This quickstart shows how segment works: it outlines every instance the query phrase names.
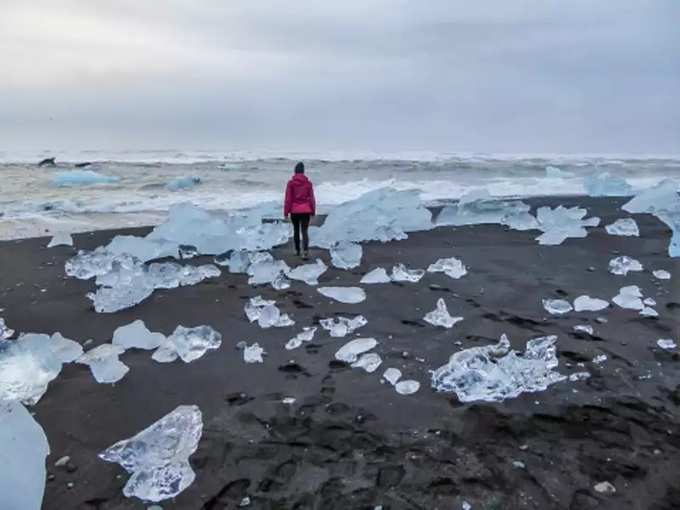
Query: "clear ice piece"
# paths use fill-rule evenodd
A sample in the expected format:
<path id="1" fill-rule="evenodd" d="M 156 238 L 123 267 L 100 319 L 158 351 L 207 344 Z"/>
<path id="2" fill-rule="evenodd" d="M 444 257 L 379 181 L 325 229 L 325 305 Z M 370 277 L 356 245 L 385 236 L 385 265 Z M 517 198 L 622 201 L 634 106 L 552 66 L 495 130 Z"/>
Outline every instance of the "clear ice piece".
<path id="1" fill-rule="evenodd" d="M 319 321 L 320 326 L 329 332 L 331 337 L 343 337 L 354 332 L 357 329 L 366 325 L 367 321 L 364 316 L 358 315 L 351 319 L 342 317 L 323 319 Z"/>
<path id="2" fill-rule="evenodd" d="M 674 350 L 678 347 L 675 341 L 671 339 L 658 339 L 657 342 L 658 347 L 665 350 Z"/>
<path id="3" fill-rule="evenodd" d="M 222 335 L 211 327 L 206 325 L 188 328 L 180 325 L 175 330 L 170 336 L 163 340 L 161 344 L 151 357 L 158 362 L 170 362 L 175 361 L 179 356 L 186 364 L 200 358 L 209 350 L 218 349 L 221 345 L 222 339 Z"/>
<path id="4" fill-rule="evenodd" d="M 592 326 L 590 325 L 576 325 L 572 328 L 577 332 L 581 332 L 586 333 L 592 336 L 594 334 L 594 330 Z"/>
<path id="5" fill-rule="evenodd" d="M 610 224 L 605 227 L 606 231 L 611 235 L 626 236 L 632 236 L 639 237 L 639 229 L 637 224 L 634 219 L 630 218 L 624 218 L 622 219 L 617 219 L 614 223 Z"/>
<path id="6" fill-rule="evenodd" d="M 58 246 L 73 246 L 73 241 L 72 236 L 68 233 L 56 233 L 52 238 L 48 244 L 46 248 L 50 248 Z"/>
<path id="7" fill-rule="evenodd" d="M 616 275 L 627 275 L 628 272 L 633 271 L 642 271 L 643 267 L 641 263 L 635 259 L 627 256 L 620 256 L 613 259 L 609 261 L 609 272 Z"/>
<path id="8" fill-rule="evenodd" d="M 652 274 L 656 278 L 662 280 L 667 280 L 671 278 L 671 273 L 665 270 L 654 270 Z M 0 332 L 1 330 L 1 322 L 0 324 Z"/>
<path id="9" fill-rule="evenodd" d="M 545 232 L 535 239 L 542 245 L 559 245 L 568 238 L 584 238 L 588 235 L 585 227 L 595 227 L 599 225 L 600 219 L 596 217 L 584 219 L 587 213 L 587 210 L 577 207 L 566 208 L 561 205 L 555 208 L 545 206 L 538 208 L 536 214 L 537 228 Z"/>
<path id="10" fill-rule="evenodd" d="M 93 376 L 98 383 L 107 383 L 112 384 L 122 379 L 129 371 L 129 367 L 119 360 L 119 356 L 125 352 L 125 349 L 119 346 L 111 344 L 103 344 L 84 353 L 76 362 L 89 366 Z"/>
<path id="11" fill-rule="evenodd" d="M 599 311 L 604 309 L 608 307 L 609 303 L 608 301 L 596 298 L 593 298 L 587 295 L 583 295 L 578 297 L 574 301 L 574 309 L 576 312 L 587 311 Z"/>
<path id="12" fill-rule="evenodd" d="M 542 301 L 544 309 L 551 314 L 556 315 L 560 315 L 565 314 L 573 310 L 572 305 L 568 301 L 561 299 L 543 299 Z"/>
<path id="13" fill-rule="evenodd" d="M 427 272 L 433 273 L 438 272 L 442 272 L 454 279 L 458 279 L 467 274 L 467 270 L 462 261 L 454 257 L 448 258 L 441 258 L 427 268 Z"/>
<path id="14" fill-rule="evenodd" d="M 280 311 L 273 300 L 264 300 L 260 295 L 250 299 L 245 306 L 244 310 L 250 322 L 257 321 L 259 326 L 264 329 L 272 327 L 282 327 L 291 326 L 295 324 L 293 320 L 286 314 L 281 314 Z"/>
<path id="15" fill-rule="evenodd" d="M 402 376 L 402 372 L 396 368 L 387 368 L 383 374 L 383 378 L 390 384 L 394 386 L 399 380 Z"/>
<path id="16" fill-rule="evenodd" d="M 654 309 L 650 307 L 646 306 L 645 305 L 641 311 L 640 310 L 640 315 L 647 317 L 658 317 L 658 312 Z"/>
<path id="17" fill-rule="evenodd" d="M 410 395 L 416 393 L 420 388 L 420 382 L 413 380 L 401 380 L 394 385 L 397 393 L 401 395 Z"/>
<path id="18" fill-rule="evenodd" d="M 166 338 L 162 333 L 153 333 L 148 329 L 142 320 L 136 320 L 131 323 L 116 329 L 113 334 L 112 344 L 117 345 L 127 350 L 132 348 L 150 350 L 158 348 L 164 342 Z"/>
<path id="19" fill-rule="evenodd" d="M 13 336 L 15 332 L 14 330 L 9 328 L 6 324 L 5 319 L 1 318 L 0 319 L 0 340 L 8 339 L 9 338 Z"/>
<path id="20" fill-rule="evenodd" d="M 382 358 L 376 353 L 365 353 L 360 356 L 355 362 L 350 365 L 354 368 L 363 368 L 366 372 L 371 373 L 378 369 L 382 362 Z"/>
<path id="21" fill-rule="evenodd" d="M 603 354 L 601 354 L 596 356 L 592 359 L 592 363 L 600 365 L 606 362 L 608 358 L 607 355 Z"/>
<path id="22" fill-rule="evenodd" d="M 356 304 L 362 302 L 366 299 L 366 295 L 363 289 L 359 287 L 321 287 L 316 290 L 321 294 L 327 297 L 343 303 L 352 304 Z"/>
<path id="23" fill-rule="evenodd" d="M 83 355 L 83 349 L 80 344 L 70 339 L 65 338 L 58 331 L 51 336 L 50 343 L 50 348 L 58 360 L 62 363 L 69 363 L 75 361 Z"/>
<path id="24" fill-rule="evenodd" d="M 436 221 L 437 226 L 458 226 L 480 224 L 498 224 L 505 225 L 518 230 L 526 230 L 538 228 L 536 218 L 529 213 L 530 206 L 518 200 L 503 200 L 494 198 L 485 190 L 472 190 L 461 197 L 457 204 L 444 207 L 439 214 Z"/>
<path id="25" fill-rule="evenodd" d="M 644 309 L 645 307 L 642 300 L 642 294 L 638 286 L 633 285 L 622 287 L 617 295 L 612 300 L 614 303 L 623 308 L 636 310 L 640 311 Z"/>
<path id="26" fill-rule="evenodd" d="M 463 320 L 463 317 L 452 317 L 449 313 L 445 302 L 443 298 L 438 298 L 436 305 L 436 309 L 426 314 L 424 318 L 425 321 L 435 326 L 440 326 L 449 329 L 458 322 Z"/>
<path id="27" fill-rule="evenodd" d="M 594 197 L 603 196 L 628 196 L 632 194 L 632 187 L 624 178 L 616 176 L 611 176 L 608 172 L 592 175 L 584 177 L 584 186 L 587 194 Z"/>
<path id="28" fill-rule="evenodd" d="M 374 348 L 378 343 L 376 339 L 372 338 L 359 338 L 350 341 L 341 347 L 335 354 L 335 359 L 348 363 L 355 363 L 360 355 Z"/>
<path id="29" fill-rule="evenodd" d="M 280 273 L 271 283 L 272 287 L 277 290 L 284 290 L 290 288 L 291 284 L 289 280 L 285 277 L 284 273 Z"/>
<path id="30" fill-rule="evenodd" d="M 286 275 L 289 279 L 301 281 L 311 286 L 316 286 L 318 283 L 318 279 L 328 268 L 320 259 L 316 259 L 315 263 L 301 265 L 289 270 Z"/>
<path id="31" fill-rule="evenodd" d="M 346 241 L 340 241 L 332 246 L 330 250 L 331 260 L 333 266 L 342 269 L 351 269 L 357 267 L 361 264 L 361 260 L 363 252 L 361 245 Z"/>
<path id="32" fill-rule="evenodd" d="M 292 338 L 284 345 L 287 350 L 292 350 L 301 347 L 302 343 L 312 341 L 317 329 L 316 327 L 305 327 L 301 333 Z"/>
<path id="33" fill-rule="evenodd" d="M 265 361 L 263 359 L 264 349 L 260 347 L 258 343 L 256 342 L 249 346 L 246 346 L 243 350 L 243 356 L 244 362 L 249 364 L 254 363 L 262 363 Z"/>
<path id="34" fill-rule="evenodd" d="M 394 266 L 392 270 L 391 280 L 397 282 L 418 282 L 425 275 L 425 271 L 421 269 L 408 269 L 405 265 L 400 263 Z"/>
<path id="35" fill-rule="evenodd" d="M 384 268 L 378 267 L 369 272 L 364 275 L 360 281 L 360 283 L 365 284 L 371 284 L 390 283 L 391 279 Z"/>
<path id="36" fill-rule="evenodd" d="M 126 497 L 136 497 L 144 501 L 157 502 L 175 497 L 191 485 L 195 478 L 195 474 L 189 462 L 189 458 L 196 450 L 203 431 L 202 413 L 196 405 L 182 405 L 133 437 L 119 442 L 99 454 L 100 458 L 108 462 L 116 462 L 132 475 L 122 491 Z"/>
<path id="37" fill-rule="evenodd" d="M 274 282 L 280 275 L 288 273 L 290 268 L 283 260 L 266 260 L 264 261 L 254 262 L 248 268 L 247 272 L 250 276 L 248 283 L 251 285 L 260 285 Z"/>

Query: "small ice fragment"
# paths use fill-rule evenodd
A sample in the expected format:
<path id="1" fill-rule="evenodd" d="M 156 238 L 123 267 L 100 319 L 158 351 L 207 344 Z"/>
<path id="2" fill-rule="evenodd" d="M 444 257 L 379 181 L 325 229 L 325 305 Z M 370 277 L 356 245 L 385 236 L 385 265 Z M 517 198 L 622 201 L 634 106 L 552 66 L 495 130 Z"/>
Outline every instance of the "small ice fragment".
<path id="1" fill-rule="evenodd" d="M 315 263 L 311 264 L 306 264 L 298 266 L 287 271 L 287 277 L 292 280 L 301 281 L 311 286 L 316 286 L 318 283 L 318 279 L 328 268 L 321 259 L 316 259 Z"/>
<path id="2" fill-rule="evenodd" d="M 470 503 L 466 501 L 463 501 L 461 506 L 461 510 L 472 510 L 472 507 Z"/>
<path id="3" fill-rule="evenodd" d="M 250 299 L 245 306 L 244 310 L 250 322 L 257 321 L 259 326 L 264 329 L 272 327 L 284 327 L 294 325 L 294 321 L 286 314 L 281 314 L 280 311 L 273 300 L 265 300 L 260 295 Z"/>
<path id="4" fill-rule="evenodd" d="M 251 345 L 244 348 L 243 351 L 243 358 L 245 363 L 264 363 L 263 356 L 265 352 L 263 348 L 261 348 L 257 342 L 256 342 Z"/>
<path id="5" fill-rule="evenodd" d="M 206 325 L 190 328 L 179 325 L 172 334 L 164 340 L 151 357 L 158 362 L 171 362 L 179 358 L 186 363 L 193 361 L 200 358 L 209 350 L 218 349 L 221 345 L 222 335 L 211 327 Z"/>
<path id="6" fill-rule="evenodd" d="M 62 467 L 67 465 L 70 461 L 70 456 L 64 456 L 55 461 L 54 466 L 57 467 Z"/>
<path id="7" fill-rule="evenodd" d="M 351 341 L 342 346 L 335 354 L 335 359 L 348 363 L 353 363 L 357 361 L 359 355 L 371 350 L 379 343 L 373 338 L 359 338 Z"/>
<path id="8" fill-rule="evenodd" d="M 649 297 L 643 300 L 643 303 L 648 306 L 656 306 L 657 303 L 656 302 L 653 298 Z"/>
<path id="9" fill-rule="evenodd" d="M 652 274 L 656 278 L 662 280 L 667 280 L 671 278 L 671 273 L 665 270 L 654 270 Z"/>
<path id="10" fill-rule="evenodd" d="M 284 397 L 281 402 L 286 405 L 291 405 L 295 403 L 296 401 L 296 399 L 292 397 Z"/>
<path id="11" fill-rule="evenodd" d="M 658 317 L 658 312 L 654 309 L 650 307 L 646 306 L 640 311 L 640 315 L 647 317 Z"/>
<path id="12" fill-rule="evenodd" d="M 98 455 L 103 461 L 119 463 L 131 475 L 122 492 L 127 497 L 136 497 L 142 500 L 156 502 L 175 497 L 189 486 L 196 478 L 188 459 L 196 450 L 203 431 L 202 413 L 196 405 L 182 405 L 133 437 L 119 442 Z"/>
<path id="13" fill-rule="evenodd" d="M 251 263 L 251 259 L 250 254 L 247 250 L 235 250 L 230 253 L 228 264 L 229 266 L 229 271 L 232 273 L 246 273 Z"/>
<path id="14" fill-rule="evenodd" d="M 677 345 L 674 340 L 670 339 L 658 339 L 657 342 L 658 347 L 659 347 L 665 350 L 673 350 L 677 348 Z"/>
<path id="15" fill-rule="evenodd" d="M 316 290 L 321 294 L 327 297 L 338 301 L 342 303 L 355 304 L 362 302 L 366 299 L 366 295 L 363 289 L 359 287 L 321 287 Z"/>
<path id="16" fill-rule="evenodd" d="M 316 327 L 305 327 L 302 332 L 301 332 L 293 338 L 291 338 L 285 345 L 286 350 L 292 350 L 297 348 L 301 346 L 303 342 L 308 342 L 312 340 L 314 336 L 317 329 Z"/>
<path id="17" fill-rule="evenodd" d="M 357 359 L 358 360 L 350 365 L 354 368 L 363 368 L 366 372 L 371 373 L 378 369 L 382 362 L 382 358 L 376 353 L 367 353 L 362 355 Z"/>
<path id="18" fill-rule="evenodd" d="M 409 395 L 417 392 L 420 388 L 420 382 L 413 380 L 401 380 L 394 385 L 396 392 L 402 395 Z"/>
<path id="19" fill-rule="evenodd" d="M 397 282 L 417 282 L 425 275 L 425 271 L 421 269 L 408 269 L 405 265 L 400 263 L 393 267 L 392 271 L 391 280 Z"/>
<path id="20" fill-rule="evenodd" d="M 529 226 L 529 228 L 536 228 L 543 231 L 543 234 L 535 239 L 542 245 L 558 245 L 568 238 L 583 238 L 587 236 L 587 231 L 584 227 L 596 227 L 599 223 L 600 219 L 596 217 L 584 219 L 588 210 L 576 207 L 567 208 L 561 205 L 555 208 L 545 206 L 538 208 L 536 212 L 536 226 Z"/>
<path id="21" fill-rule="evenodd" d="M 448 258 L 441 258 L 427 268 L 427 272 L 433 273 L 442 272 L 454 279 L 458 279 L 467 274 L 467 270 L 462 261 L 454 257 Z"/>
<path id="22" fill-rule="evenodd" d="M 631 286 L 626 286 L 621 288 L 618 295 L 613 298 L 612 301 L 622 308 L 637 310 L 642 311 L 645 307 L 642 301 L 642 294 L 638 286 L 633 285 Z"/>
<path id="23" fill-rule="evenodd" d="M 383 374 L 383 378 L 390 384 L 394 386 L 399 380 L 402 376 L 402 372 L 396 368 L 387 368 Z"/>
<path id="24" fill-rule="evenodd" d="M 569 312 L 573 309 L 571 304 L 568 301 L 560 299 L 543 299 L 542 301 L 544 309 L 551 314 L 556 315 L 561 315 Z"/>
<path id="25" fill-rule="evenodd" d="M 56 233 L 52 238 L 48 244 L 46 248 L 50 248 L 58 246 L 73 246 L 73 240 L 71 235 L 67 233 Z"/>
<path id="26" fill-rule="evenodd" d="M 618 275 L 627 275 L 628 272 L 633 271 L 642 271 L 643 267 L 641 263 L 634 259 L 627 256 L 621 256 L 610 260 L 609 265 L 609 269 L 610 273 Z"/>
<path id="27" fill-rule="evenodd" d="M 285 276 L 282 272 L 271 282 L 272 287 L 277 290 L 284 290 L 290 288 L 291 284 L 289 280 Z"/>
<path id="28" fill-rule="evenodd" d="M 616 493 L 616 489 L 614 485 L 607 481 L 603 481 L 598 483 L 594 485 L 594 490 L 599 493 L 609 495 Z"/>
<path id="29" fill-rule="evenodd" d="M 244 497 L 243 497 L 238 506 L 241 507 L 246 507 L 250 505 L 251 503 L 251 498 L 247 496 L 246 496 Z"/>
<path id="30" fill-rule="evenodd" d="M 611 235 L 626 236 L 639 236 L 639 229 L 637 224 L 634 219 L 630 218 L 626 218 L 622 219 L 618 219 L 613 223 L 605 227 L 606 231 Z"/>
<path id="31" fill-rule="evenodd" d="M 319 321 L 320 326 L 324 329 L 330 332 L 330 337 L 343 337 L 354 332 L 357 329 L 366 325 L 368 321 L 362 315 L 358 315 L 351 319 L 342 317 L 323 319 Z"/>
<path id="32" fill-rule="evenodd" d="M 1 318 L 0 319 L 0 340 L 8 339 L 9 338 L 13 336 L 15 332 L 14 330 L 9 328 L 6 324 L 5 319 Z"/>
<path id="33" fill-rule="evenodd" d="M 179 245 L 178 250 L 178 254 L 180 259 L 184 260 L 185 259 L 190 259 L 195 257 L 199 255 L 198 251 L 196 247 L 191 245 Z"/>
<path id="34" fill-rule="evenodd" d="M 574 309 L 576 312 L 587 311 L 599 311 L 604 309 L 608 307 L 609 303 L 608 301 L 596 298 L 592 298 L 587 295 L 583 295 L 578 297 L 574 301 Z"/>
<path id="35" fill-rule="evenodd" d="M 150 350 L 158 348 L 166 337 L 161 333 L 153 333 L 148 329 L 142 320 L 136 320 L 131 323 L 116 329 L 113 334 L 112 344 L 117 345 L 127 350 L 132 348 Z"/>
<path id="36" fill-rule="evenodd" d="M 570 375 L 569 376 L 569 381 L 573 382 L 586 380 L 590 378 L 591 377 L 590 373 L 586 372 L 577 372 Z"/>
<path id="37" fill-rule="evenodd" d="M 346 241 L 340 241 L 332 246 L 330 250 L 331 259 L 333 266 L 342 269 L 351 269 L 360 265 L 362 256 L 362 247 L 358 244 Z"/>
<path id="38" fill-rule="evenodd" d="M 604 354 L 603 354 L 595 356 L 592 360 L 592 363 L 597 364 L 602 364 L 607 361 L 608 357 Z"/>
<path id="39" fill-rule="evenodd" d="M 88 351 L 78 358 L 77 362 L 89 366 L 93 376 L 98 383 L 114 383 L 122 379 L 129 371 L 129 367 L 119 360 L 119 356 L 125 352 L 125 349 L 119 346 L 111 344 L 103 344 Z"/>
<path id="40" fill-rule="evenodd" d="M 592 335 L 594 334 L 594 330 L 592 326 L 588 325 L 576 325 L 572 328 L 577 332 L 583 332 Z"/>
<path id="41" fill-rule="evenodd" d="M 524 462 L 515 460 L 513 462 L 512 460 L 512 465 L 514 468 L 521 469 L 525 469 L 526 467 Z"/>
<path id="42" fill-rule="evenodd" d="M 385 269 L 381 267 L 378 267 L 369 272 L 364 275 L 360 281 L 360 283 L 365 284 L 374 284 L 387 283 L 391 281 L 391 280 Z"/>
<path id="43" fill-rule="evenodd" d="M 445 302 L 443 298 L 438 298 L 436 305 L 436 309 L 426 314 L 424 318 L 425 321 L 435 326 L 440 326 L 449 329 L 458 322 L 462 321 L 464 317 L 452 317 L 449 313 Z"/>

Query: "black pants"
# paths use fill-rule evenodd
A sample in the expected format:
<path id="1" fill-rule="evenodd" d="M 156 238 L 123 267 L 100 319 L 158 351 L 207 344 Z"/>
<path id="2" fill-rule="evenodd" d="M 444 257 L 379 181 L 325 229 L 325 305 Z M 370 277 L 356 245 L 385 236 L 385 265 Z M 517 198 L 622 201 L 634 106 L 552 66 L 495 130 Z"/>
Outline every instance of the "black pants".
<path id="1" fill-rule="evenodd" d="M 304 251 L 308 251 L 309 244 L 308 229 L 311 215 L 307 213 L 291 213 L 291 219 L 294 230 L 294 240 L 296 252 L 300 254 L 300 229 L 302 232 L 302 236 L 304 248 Z"/>

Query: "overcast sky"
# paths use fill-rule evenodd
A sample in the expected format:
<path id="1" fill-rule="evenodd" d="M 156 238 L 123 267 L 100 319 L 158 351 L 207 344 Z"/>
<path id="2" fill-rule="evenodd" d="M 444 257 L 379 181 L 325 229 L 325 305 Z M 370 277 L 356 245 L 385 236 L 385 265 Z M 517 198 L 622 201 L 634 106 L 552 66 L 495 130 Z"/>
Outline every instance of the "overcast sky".
<path id="1" fill-rule="evenodd" d="M 0 149 L 122 149 L 133 148 L 236 149 L 283 148 L 294 150 L 335 149 L 394 151 L 419 149 L 494 152 L 613 152 L 680 153 L 680 0 L 459 0 L 233 1 L 229 0 L 0 0 Z"/>

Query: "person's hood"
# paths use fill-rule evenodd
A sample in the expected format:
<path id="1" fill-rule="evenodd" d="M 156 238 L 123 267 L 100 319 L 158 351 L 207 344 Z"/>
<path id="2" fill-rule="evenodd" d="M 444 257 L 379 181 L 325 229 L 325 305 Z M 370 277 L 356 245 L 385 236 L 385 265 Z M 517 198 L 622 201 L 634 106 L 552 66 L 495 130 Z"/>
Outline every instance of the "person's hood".
<path id="1" fill-rule="evenodd" d="M 301 183 L 309 182 L 309 181 L 305 174 L 297 173 L 299 174 L 294 174 L 292 178 L 291 177 L 291 181 Z"/>

